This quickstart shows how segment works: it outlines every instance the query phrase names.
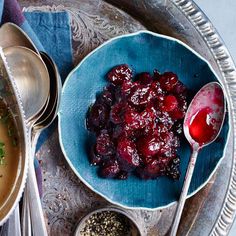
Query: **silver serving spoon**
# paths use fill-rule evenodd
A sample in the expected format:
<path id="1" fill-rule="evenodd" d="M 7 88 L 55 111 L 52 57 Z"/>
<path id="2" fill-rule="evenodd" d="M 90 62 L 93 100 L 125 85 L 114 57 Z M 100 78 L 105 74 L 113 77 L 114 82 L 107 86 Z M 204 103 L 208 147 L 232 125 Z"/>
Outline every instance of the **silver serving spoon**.
<path id="1" fill-rule="evenodd" d="M 221 130 L 223 123 L 225 115 L 225 109 L 226 109 L 223 91 L 219 83 L 211 82 L 202 87 L 193 99 L 189 107 L 185 116 L 184 123 L 184 132 L 185 136 L 190 144 L 192 149 L 192 153 L 190 159 L 183 186 L 181 194 L 177 208 L 172 226 L 170 236 L 176 236 L 178 228 L 184 206 L 191 181 L 195 165 L 199 151 L 204 147 L 208 145 L 214 141 L 218 136 Z"/>
<path id="2" fill-rule="evenodd" d="M 32 160 L 35 154 L 36 145 L 41 132 L 51 124 L 54 120 L 56 118 L 59 106 L 61 91 L 61 86 L 62 88 L 60 76 L 56 65 L 49 56 L 45 53 L 41 52 L 40 54 L 46 65 L 49 73 L 50 79 L 50 97 L 48 105 L 43 113 L 35 122 L 32 129 Z M 36 225 L 37 227 L 38 221 L 38 217 L 37 213 L 34 209 L 35 201 L 38 201 L 38 197 L 33 195 L 37 192 L 35 190 L 30 194 L 26 194 L 23 200 L 23 207 L 22 222 L 25 222 L 25 227 L 23 224 L 22 231 L 23 235 L 26 235 L 28 228 L 26 223 L 32 221 L 33 228 L 33 232 L 38 233 Z M 29 213 L 29 209 L 26 209 L 29 207 L 34 210 Z M 26 192 L 30 191 L 27 184 Z M 33 185 L 29 184 L 30 188 Z M 37 185 L 33 186 L 37 188 Z"/>
<path id="3" fill-rule="evenodd" d="M 36 53 L 40 58 L 41 56 L 38 50 L 32 41 L 24 31 L 18 26 L 12 23 L 8 22 L 1 26 L 0 31 L 0 45 L 3 49 L 4 48 L 15 46 L 20 46 L 25 47 L 31 50 Z M 48 99 L 43 108 L 41 109 L 46 109 L 49 99 Z M 39 115 L 38 113 L 39 116 L 45 111 L 41 111 Z"/>
<path id="4" fill-rule="evenodd" d="M 62 87 L 60 75 L 57 67 L 54 61 L 44 52 L 40 52 L 41 57 L 43 60 L 47 68 L 50 78 L 50 97 L 49 102 L 47 108 L 40 118 L 36 121 L 34 126 L 34 130 L 39 130 L 47 128 L 54 120 L 56 118 L 58 109 L 59 107 L 61 93 Z"/>
<path id="5" fill-rule="evenodd" d="M 46 66 L 38 56 L 31 50 L 24 47 L 18 46 L 11 47 L 5 48 L 3 50 L 9 66 L 14 77 L 17 88 L 20 92 L 25 91 L 22 93 L 20 93 L 25 113 L 26 119 L 28 122 L 36 117 L 43 109 L 47 101 L 49 94 L 49 87 L 50 89 L 49 81 L 49 77 Z"/>
<path id="6" fill-rule="evenodd" d="M 8 22 L 8 23 L 3 24 L 0 29 L 0 46 L 3 48 L 5 48 L 13 46 L 21 46 L 26 47 L 30 49 L 39 55 L 39 51 L 37 49 L 34 45 L 32 41 L 28 36 L 21 28 L 16 25 L 12 23 Z"/>
<path id="7" fill-rule="evenodd" d="M 21 46 L 26 47 L 30 49 L 40 56 L 39 52 L 36 47 L 28 36 L 21 28 L 16 25 L 12 23 L 8 22 L 8 23 L 3 24 L 0 29 L 0 45 L 3 49 L 8 47 L 15 46 Z M 21 236 L 21 230 L 19 212 L 19 207 L 18 205 L 14 211 L 14 214 L 11 215 L 8 221 L 4 224 L 2 232 L 6 235 L 16 235 Z M 47 103 L 47 101 L 45 105 L 46 107 Z M 28 233 L 31 234 L 31 232 Z"/>
<path id="8" fill-rule="evenodd" d="M 49 76 L 45 65 L 38 55 L 29 49 L 22 47 L 13 46 L 15 47 L 10 47 L 3 50 L 12 73 L 16 83 L 17 88 L 21 96 L 22 101 L 25 112 L 26 119 L 28 127 L 30 134 L 36 119 L 43 110 L 48 99 L 50 86 L 49 83 Z M 37 186 L 36 176 L 35 176 L 33 159 L 31 157 L 29 160 L 29 168 L 28 179 L 26 187 L 30 185 L 29 192 L 36 197 L 37 201 L 34 201 L 35 204 L 33 208 L 38 214 L 38 218 L 36 228 L 39 235 L 47 235 L 46 225 L 45 225 L 42 208 L 39 197 Z M 31 137 L 29 137 L 29 144 L 31 144 Z"/>

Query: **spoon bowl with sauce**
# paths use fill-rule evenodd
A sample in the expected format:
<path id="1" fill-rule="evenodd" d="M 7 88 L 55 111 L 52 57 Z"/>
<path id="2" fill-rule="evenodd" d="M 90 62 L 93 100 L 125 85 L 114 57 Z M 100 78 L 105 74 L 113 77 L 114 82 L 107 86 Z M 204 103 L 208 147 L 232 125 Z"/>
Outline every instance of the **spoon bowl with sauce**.
<path id="1" fill-rule="evenodd" d="M 185 117 L 183 126 L 184 132 L 186 138 L 190 144 L 192 152 L 185 177 L 185 180 L 183 185 L 181 194 L 177 208 L 172 226 L 170 235 L 174 236 L 176 235 L 184 206 L 188 191 L 191 181 L 195 165 L 199 151 L 204 147 L 215 141 L 219 134 L 223 125 L 225 114 L 226 107 L 225 103 L 224 94 L 222 88 L 220 84 L 216 82 L 211 82 L 202 87 L 199 91 L 195 96 L 190 104 Z"/>
<path id="2" fill-rule="evenodd" d="M 220 85 L 216 82 L 212 82 L 204 86 L 196 95 L 189 106 L 188 110 L 185 117 L 184 124 L 184 133 L 191 146 L 199 146 L 199 149 L 213 142 L 217 137 L 222 127 L 224 119 L 225 113 L 225 104 L 223 91 Z"/>

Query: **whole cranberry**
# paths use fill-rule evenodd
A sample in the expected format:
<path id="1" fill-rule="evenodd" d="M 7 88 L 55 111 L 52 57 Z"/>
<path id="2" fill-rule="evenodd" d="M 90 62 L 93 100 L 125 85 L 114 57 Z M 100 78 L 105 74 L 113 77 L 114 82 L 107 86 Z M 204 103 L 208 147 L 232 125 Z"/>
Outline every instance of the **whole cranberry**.
<path id="1" fill-rule="evenodd" d="M 138 113 L 132 109 L 128 109 L 125 114 L 125 123 L 129 128 L 134 130 L 139 129 L 144 127 L 145 123 L 145 122 L 142 116 L 141 117 L 139 113 Z"/>
<path id="2" fill-rule="evenodd" d="M 167 129 L 171 129 L 172 125 L 173 127 L 174 122 L 172 116 L 169 116 L 171 115 L 167 112 L 161 111 L 157 111 L 156 122 L 159 124 L 164 124 L 162 125 L 166 126 Z"/>
<path id="3" fill-rule="evenodd" d="M 178 95 L 181 94 L 182 94 L 186 95 L 187 89 L 185 85 L 180 81 L 178 80 L 173 89 L 173 92 Z"/>
<path id="4" fill-rule="evenodd" d="M 106 130 L 102 130 L 100 135 L 97 138 L 95 147 L 96 149 L 96 153 L 103 156 L 106 156 L 114 154 L 115 151 L 114 144 L 110 138 L 110 137 Z"/>
<path id="5" fill-rule="evenodd" d="M 112 137 L 114 139 L 123 138 L 121 137 L 125 138 L 124 137 L 128 138 L 133 135 L 133 130 L 131 129 L 130 128 L 127 124 L 123 123 L 119 124 L 118 124 L 114 127 Z"/>
<path id="6" fill-rule="evenodd" d="M 140 73 L 137 77 L 138 77 L 138 81 L 140 84 L 144 84 L 145 85 L 150 84 L 153 80 L 153 79 L 150 73 L 146 72 L 142 72 L 144 73 Z"/>
<path id="7" fill-rule="evenodd" d="M 146 85 L 137 85 L 132 88 L 128 97 L 127 98 L 129 102 L 132 106 L 141 106 L 147 104 L 149 100 L 148 99 L 150 90 L 150 86 Z"/>
<path id="8" fill-rule="evenodd" d="M 123 95 L 127 96 L 130 92 L 133 86 L 134 86 L 132 82 L 133 81 L 128 80 L 126 81 L 124 81 L 121 86 L 121 91 L 123 94 Z"/>
<path id="9" fill-rule="evenodd" d="M 159 80 L 161 88 L 166 91 L 168 91 L 168 92 L 173 90 L 178 81 L 178 79 L 177 75 L 171 72 L 166 72 L 162 74 Z"/>
<path id="10" fill-rule="evenodd" d="M 170 117 L 174 120 L 179 120 L 184 118 L 186 112 L 184 110 L 177 108 L 175 109 L 174 110 L 169 112 Z"/>
<path id="11" fill-rule="evenodd" d="M 144 121 L 145 125 L 147 126 L 151 124 L 152 124 L 156 117 L 156 109 L 152 106 L 147 106 L 143 112 L 142 111 L 140 115 L 141 117 Z"/>
<path id="12" fill-rule="evenodd" d="M 151 84 L 149 93 L 148 100 L 149 101 L 153 100 L 162 101 L 164 97 L 164 93 L 161 87 L 160 88 L 160 84 L 159 81 L 153 81 Z"/>
<path id="13" fill-rule="evenodd" d="M 120 168 L 117 160 L 111 160 L 111 159 L 107 161 L 103 164 L 104 165 L 100 167 L 99 172 L 101 177 L 108 178 L 112 178 L 116 177 L 119 172 L 120 172 Z"/>
<path id="14" fill-rule="evenodd" d="M 153 136 L 149 135 L 150 136 L 145 136 L 138 141 L 137 146 L 139 152 L 142 156 L 149 157 L 153 156 L 158 153 L 161 147 L 161 141 L 157 136 Z"/>
<path id="15" fill-rule="evenodd" d="M 95 103 L 91 108 L 87 118 L 87 129 L 94 132 L 98 132 L 100 130 L 107 124 L 109 116 L 109 109 L 105 104 Z"/>
<path id="16" fill-rule="evenodd" d="M 178 102 L 176 97 L 172 95 L 167 95 L 169 96 L 165 96 L 162 104 L 161 109 L 163 111 L 169 112 L 175 110 L 178 106 Z"/>
<path id="17" fill-rule="evenodd" d="M 140 159 L 138 154 L 137 151 L 135 143 L 134 143 L 130 140 L 126 138 L 123 138 L 119 140 L 117 146 L 117 155 L 120 162 L 123 170 L 129 171 L 133 169 L 138 166 L 139 166 L 140 162 Z"/>
<path id="18" fill-rule="evenodd" d="M 104 89 L 104 90 L 100 95 L 98 99 L 98 100 L 101 104 L 105 104 L 109 106 L 111 106 L 113 104 L 114 98 L 114 94 L 110 91 L 108 89 Z"/>
<path id="19" fill-rule="evenodd" d="M 144 179 L 154 179 L 164 174 L 166 170 L 165 171 L 165 166 L 161 164 L 158 160 L 154 159 L 151 162 L 147 163 L 147 165 L 142 168 L 139 168 L 138 171 L 139 176 Z"/>
<path id="20" fill-rule="evenodd" d="M 130 80 L 132 77 L 132 71 L 127 64 L 123 64 L 118 66 L 117 66 L 112 69 L 108 74 L 107 77 L 110 82 L 116 85 L 120 85 L 125 81 Z"/>
<path id="21" fill-rule="evenodd" d="M 118 103 L 114 104 L 111 108 L 110 115 L 110 120 L 115 124 L 119 124 L 123 122 L 124 118 L 124 116 L 127 104 L 123 102 Z"/>

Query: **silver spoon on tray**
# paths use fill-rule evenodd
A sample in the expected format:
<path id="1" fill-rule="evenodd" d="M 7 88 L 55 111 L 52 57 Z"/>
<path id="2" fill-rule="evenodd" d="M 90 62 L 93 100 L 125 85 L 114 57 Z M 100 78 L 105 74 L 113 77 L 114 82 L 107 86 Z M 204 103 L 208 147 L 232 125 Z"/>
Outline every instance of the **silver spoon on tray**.
<path id="1" fill-rule="evenodd" d="M 8 47 L 15 46 L 22 46 L 30 49 L 40 56 L 39 52 L 36 47 L 33 43 L 32 41 L 22 29 L 13 23 L 8 22 L 4 24 L 3 24 L 0 29 L 0 45 L 3 49 Z M 20 236 L 21 234 L 20 218 L 18 217 L 20 216 L 19 211 L 19 206 L 17 206 L 14 212 L 10 217 L 8 221 L 4 224 L 4 231 L 3 229 L 5 235 L 16 235 Z M 47 104 L 47 101 L 44 106 L 45 108 Z"/>
<path id="2" fill-rule="evenodd" d="M 202 87 L 199 91 L 195 96 L 190 104 L 185 116 L 184 123 L 184 134 L 191 146 L 192 152 L 185 177 L 185 179 L 180 197 L 174 219 L 172 226 L 170 236 L 176 236 L 178 228 L 184 206 L 191 181 L 195 165 L 199 151 L 204 147 L 208 145 L 214 141 L 218 136 L 221 130 L 223 123 L 225 115 L 225 109 L 226 109 L 224 96 L 222 88 L 219 83 L 215 82 L 211 82 Z"/>
<path id="3" fill-rule="evenodd" d="M 45 105 L 48 101 L 49 93 L 50 86 L 49 77 L 46 66 L 38 55 L 31 50 L 23 47 L 16 46 L 14 47 L 8 47 L 3 50 L 12 73 L 16 83 L 18 89 L 21 96 L 26 118 L 27 124 L 29 131 L 30 135 L 35 122 L 37 118 L 41 116 L 41 112 L 45 110 Z M 38 217 L 37 219 L 37 223 L 33 229 L 40 233 L 37 235 L 47 235 L 46 225 L 45 225 L 42 208 L 38 192 L 37 183 L 34 168 L 33 158 L 29 158 L 29 170 L 27 183 L 26 187 L 29 191 L 29 195 L 34 195 L 34 211 L 37 212 Z M 31 137 L 29 137 L 29 143 L 31 146 Z"/>
<path id="4" fill-rule="evenodd" d="M 62 86 L 60 76 L 56 65 L 49 56 L 45 53 L 41 52 L 41 56 L 47 67 L 49 73 L 50 81 L 50 96 L 48 105 L 42 114 L 35 122 L 32 128 L 32 158 L 34 158 L 35 151 L 38 139 L 42 131 L 48 127 L 56 118 L 59 106 L 61 91 Z M 29 208 L 34 209 L 35 196 L 31 194 L 25 194 L 23 202 L 23 210 L 22 219 L 23 225 L 22 229 L 23 235 L 26 235 L 29 226 L 25 224 L 30 221 L 29 218 L 31 218 L 33 231 L 35 227 L 38 223 L 38 214 L 35 210 L 31 211 L 30 216 L 29 215 L 29 211 L 26 207 L 32 206 Z M 25 192 L 29 191 L 27 187 Z"/>
<path id="5" fill-rule="evenodd" d="M 3 49 L 4 48 L 15 46 L 21 46 L 26 47 L 30 49 L 39 55 L 39 52 L 35 46 L 32 41 L 22 29 L 18 26 L 12 23 L 8 22 L 4 24 L 3 24 L 0 29 L 0 45 Z"/>

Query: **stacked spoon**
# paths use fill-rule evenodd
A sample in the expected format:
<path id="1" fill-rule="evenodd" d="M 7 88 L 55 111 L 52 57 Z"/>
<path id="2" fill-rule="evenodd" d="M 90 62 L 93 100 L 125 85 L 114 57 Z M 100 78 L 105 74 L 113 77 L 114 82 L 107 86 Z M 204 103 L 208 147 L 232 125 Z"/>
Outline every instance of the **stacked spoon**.
<path id="1" fill-rule="evenodd" d="M 21 96 L 22 101 L 25 113 L 26 121 L 30 136 L 28 141 L 31 147 L 29 166 L 29 171 L 23 200 L 22 219 L 22 228 L 21 230 L 19 215 L 19 208 L 17 207 L 14 214 L 5 225 L 4 235 L 12 236 L 21 234 L 25 236 L 33 234 L 34 235 L 47 235 L 46 226 L 43 215 L 34 168 L 34 158 L 37 141 L 39 136 L 43 129 L 47 128 L 53 121 L 56 117 L 60 100 L 61 86 L 61 82 L 59 73 L 55 64 L 49 56 L 45 53 L 38 51 L 28 36 L 17 26 L 11 23 L 7 23 L 0 28 L 0 46 L 2 47 L 12 75 L 15 80 L 17 88 Z"/>

